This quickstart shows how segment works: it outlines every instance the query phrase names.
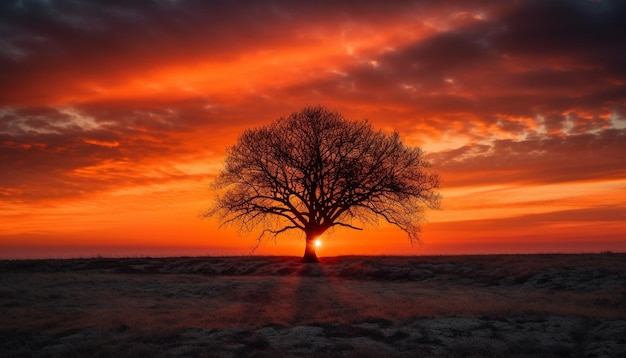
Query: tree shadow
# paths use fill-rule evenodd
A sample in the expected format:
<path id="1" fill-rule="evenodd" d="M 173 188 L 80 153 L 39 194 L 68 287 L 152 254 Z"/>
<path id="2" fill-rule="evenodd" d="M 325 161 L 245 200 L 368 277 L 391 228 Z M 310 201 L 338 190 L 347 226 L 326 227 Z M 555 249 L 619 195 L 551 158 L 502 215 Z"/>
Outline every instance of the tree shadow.
<path id="1" fill-rule="evenodd" d="M 341 280 L 327 271 L 323 258 L 320 263 L 315 264 L 309 263 L 302 263 L 295 275 L 299 278 L 294 294 L 294 311 L 291 322 L 294 325 L 341 323 L 348 323 L 361 316 L 361 315 L 355 308 L 354 302 L 351 302 L 344 288 L 342 288 Z"/>

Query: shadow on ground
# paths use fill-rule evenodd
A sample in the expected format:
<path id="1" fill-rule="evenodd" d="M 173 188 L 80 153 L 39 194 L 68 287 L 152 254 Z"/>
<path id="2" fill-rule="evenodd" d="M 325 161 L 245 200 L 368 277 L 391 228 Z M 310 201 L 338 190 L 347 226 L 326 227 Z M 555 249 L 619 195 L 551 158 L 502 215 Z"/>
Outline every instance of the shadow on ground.
<path id="1" fill-rule="evenodd" d="M 344 257 L 324 259 L 321 265 L 303 264 L 293 257 L 155 258 L 0 261 L 0 357 L 88 356 L 153 357 L 167 356 L 280 357 L 294 356 L 379 357 L 383 356 L 468 357 L 622 357 L 626 349 L 626 254 L 601 254 L 595 255 L 524 255 L 433 257 Z"/>

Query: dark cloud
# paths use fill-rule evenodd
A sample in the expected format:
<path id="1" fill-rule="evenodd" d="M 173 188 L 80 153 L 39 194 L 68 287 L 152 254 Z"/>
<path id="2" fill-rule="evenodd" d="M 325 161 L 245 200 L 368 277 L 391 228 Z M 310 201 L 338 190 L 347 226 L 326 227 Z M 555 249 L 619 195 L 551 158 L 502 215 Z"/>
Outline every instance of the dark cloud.
<path id="1" fill-rule="evenodd" d="M 434 77 L 438 85 L 443 85 L 442 81 L 447 77 L 453 76 L 459 72 L 465 72 L 474 70 L 475 66 L 488 64 L 497 59 L 497 55 L 489 44 L 489 39 L 491 30 L 489 25 L 480 24 L 439 34 L 401 49 L 400 51 L 391 53 L 381 59 L 382 66 L 389 67 L 401 71 L 403 75 L 412 74 L 405 79 L 415 81 L 423 81 Z"/>
<path id="2" fill-rule="evenodd" d="M 546 1 L 531 0 L 522 2 L 501 20 L 505 30 L 496 40 L 498 47 L 511 54 L 523 54 L 554 55 L 561 60 L 567 56 L 576 56 L 589 61 L 593 64 L 602 63 L 615 70 L 612 65 L 623 59 L 626 54 L 624 47 L 625 41 L 626 25 L 623 20 L 626 15 L 626 4 L 621 1 L 558 0 Z"/>
<path id="3" fill-rule="evenodd" d="M 483 17 L 472 18 L 459 27 L 448 29 L 391 51 L 370 55 L 377 63 L 359 62 L 343 70 L 343 74 L 325 78 L 313 83 L 301 83 L 290 90 L 294 97 L 313 96 L 320 101 L 367 103 L 373 108 L 396 108 L 388 116 L 396 119 L 395 126 L 403 132 L 417 135 L 426 128 L 465 132 L 477 140 L 487 140 L 493 133 L 470 133 L 477 125 L 484 128 L 495 127 L 519 135 L 535 131 L 529 123 L 509 120 L 513 117 L 529 119 L 552 135 L 564 134 L 564 127 L 572 134 L 596 131 L 610 126 L 610 116 L 624 118 L 626 106 L 626 75 L 623 64 L 626 60 L 626 24 L 626 6 L 620 1 L 521 1 L 506 3 Z"/>
<path id="4" fill-rule="evenodd" d="M 49 99 L 51 89 L 66 87 L 81 89 L 81 82 L 97 82 L 104 85 L 120 76 L 132 77 L 148 68 L 167 65 L 177 61 L 188 63 L 234 59 L 243 56 L 253 56 L 259 51 L 315 41 L 317 36 L 338 36 L 346 23 L 368 23 L 387 22 L 387 16 L 393 17 L 409 7 L 406 2 L 333 2 L 285 1 L 262 2 L 249 0 L 209 2 L 203 1 L 86 1 L 59 0 L 46 2 L 3 1 L 0 8 L 0 66 L 3 70 L 0 74 L 0 97 L 4 101 L 31 101 Z"/>
<path id="5" fill-rule="evenodd" d="M 130 185 L 142 185 L 188 178 L 187 174 L 174 169 L 169 164 L 181 156 L 223 151 L 224 142 L 212 140 L 191 142 L 193 137 L 203 133 L 219 134 L 229 130 L 222 124 L 217 125 L 214 114 L 199 105 L 203 102 L 191 101 L 186 103 L 134 104 L 117 105 L 107 104 L 59 108 L 45 107 L 5 110 L 0 114 L 0 158 L 3 174 L 0 178 L 0 196 L 4 200 L 31 201 L 74 197 Z"/>
<path id="6" fill-rule="evenodd" d="M 595 134 L 588 133 L 568 136 L 559 138 L 555 137 L 518 141 L 506 140 L 497 140 L 490 144 L 467 145 L 457 149 L 431 154 L 429 156 L 435 167 L 441 171 L 447 186 L 490 184 L 514 184 L 518 185 L 563 183 L 578 181 L 609 180 L 626 178 L 626 130 L 608 129 Z"/>

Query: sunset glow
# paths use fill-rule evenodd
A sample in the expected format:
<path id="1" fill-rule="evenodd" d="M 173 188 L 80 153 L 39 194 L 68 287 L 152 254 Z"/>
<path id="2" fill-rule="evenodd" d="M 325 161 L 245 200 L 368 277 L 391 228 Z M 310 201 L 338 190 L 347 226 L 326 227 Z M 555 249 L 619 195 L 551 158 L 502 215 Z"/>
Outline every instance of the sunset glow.
<path id="1" fill-rule="evenodd" d="M 365 254 L 393 255 L 626 251 L 626 52 L 626 3 L 617 0 L 533 1 L 346 1 L 342 2 L 264 1 L 207 2 L 178 0 L 111 3 L 88 1 L 2 1 L 0 12 L 0 258 L 115 256 L 231 255 L 302 255 L 304 237 L 290 234 L 257 245 L 254 235 L 240 237 L 236 227 L 220 228 L 218 221 L 199 218 L 211 203 L 210 181 L 220 170 L 227 149 L 246 128 L 262 125 L 311 105 L 324 105 L 353 119 L 368 118 L 377 129 L 399 132 L 405 144 L 422 147 L 441 178 L 442 209 L 426 212 L 420 244 L 412 246 L 403 232 L 379 221 L 361 231 L 340 228 L 325 234 L 322 256 Z"/>

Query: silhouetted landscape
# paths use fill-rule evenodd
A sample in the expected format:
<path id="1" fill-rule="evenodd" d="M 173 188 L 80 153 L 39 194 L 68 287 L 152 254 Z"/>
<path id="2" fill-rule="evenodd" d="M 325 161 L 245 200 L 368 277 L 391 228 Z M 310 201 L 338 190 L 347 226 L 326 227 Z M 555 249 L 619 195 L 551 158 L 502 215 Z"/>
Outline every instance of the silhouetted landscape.
<path id="1" fill-rule="evenodd" d="M 626 0 L 260 1 L 145 0 L 141 1 L 69 0 L 0 0 L 0 357 L 528 357 L 626 358 Z"/>
<path id="2" fill-rule="evenodd" d="M 96 357 L 100 356 L 141 357 L 179 356 L 258 357 L 320 356 L 355 357 L 408 356 L 433 357 L 621 357 L 626 350 L 626 253 L 569 255 L 553 254 L 531 255 L 372 257 L 353 256 L 321 258 L 321 264 L 303 264 L 297 257 L 254 257 L 108 258 L 0 261 L 0 355 L 4 357 Z"/>

